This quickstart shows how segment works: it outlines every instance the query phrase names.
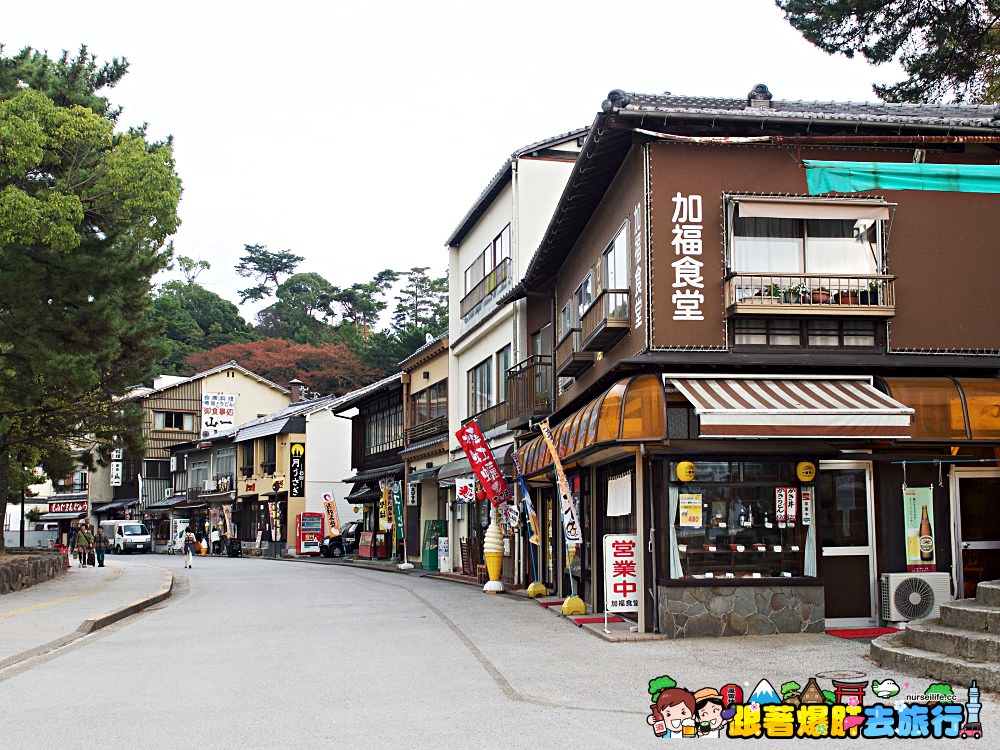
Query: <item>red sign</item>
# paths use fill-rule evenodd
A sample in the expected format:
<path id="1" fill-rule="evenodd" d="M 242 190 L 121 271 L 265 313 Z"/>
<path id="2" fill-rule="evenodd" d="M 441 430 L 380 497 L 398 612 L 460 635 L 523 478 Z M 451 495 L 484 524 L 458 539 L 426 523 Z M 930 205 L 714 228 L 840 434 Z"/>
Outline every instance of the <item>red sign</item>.
<path id="1" fill-rule="evenodd" d="M 49 502 L 49 512 L 55 513 L 57 512 L 62 513 L 85 512 L 87 511 L 87 501 L 68 501 L 66 502 Z"/>
<path id="2" fill-rule="evenodd" d="M 477 420 L 472 420 L 457 431 L 456 435 L 465 452 L 470 464 L 492 505 L 497 506 L 512 499 L 512 491 L 507 483 L 491 449 L 485 439 L 480 428 Z"/>

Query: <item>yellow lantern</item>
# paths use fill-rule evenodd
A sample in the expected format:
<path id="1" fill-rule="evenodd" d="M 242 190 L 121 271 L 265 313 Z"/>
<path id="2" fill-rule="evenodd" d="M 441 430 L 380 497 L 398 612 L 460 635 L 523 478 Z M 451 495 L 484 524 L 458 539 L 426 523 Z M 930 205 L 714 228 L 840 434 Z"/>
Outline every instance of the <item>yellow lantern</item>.
<path id="1" fill-rule="evenodd" d="M 796 475 L 800 481 L 805 483 L 813 481 L 815 479 L 816 471 L 816 466 L 811 462 L 799 462 L 796 467 Z"/>
<path id="2" fill-rule="evenodd" d="M 682 482 L 691 482 L 695 477 L 695 463 L 688 461 L 682 461 L 677 464 L 676 469 L 677 479 Z"/>

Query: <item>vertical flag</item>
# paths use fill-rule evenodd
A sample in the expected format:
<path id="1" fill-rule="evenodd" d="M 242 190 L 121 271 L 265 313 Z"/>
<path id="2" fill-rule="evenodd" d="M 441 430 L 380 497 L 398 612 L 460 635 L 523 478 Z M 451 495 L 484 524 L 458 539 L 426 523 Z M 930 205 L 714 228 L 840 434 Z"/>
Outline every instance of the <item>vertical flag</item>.
<path id="1" fill-rule="evenodd" d="M 490 447 L 484 437 L 477 420 L 473 420 L 464 425 L 456 432 L 456 436 L 485 492 L 492 505 L 496 507 L 512 498 L 512 493 Z"/>
<path id="2" fill-rule="evenodd" d="M 387 531 L 392 528 L 392 524 L 390 492 L 390 480 L 384 479 L 379 481 L 381 496 L 379 503 L 379 531 Z"/>
<path id="3" fill-rule="evenodd" d="M 514 469 L 521 487 L 526 516 L 530 530 L 529 542 L 537 547 L 540 543 L 539 524 L 537 514 L 534 507 L 525 481 L 522 474 L 519 459 L 516 451 L 512 451 L 512 456 Z"/>
<path id="4" fill-rule="evenodd" d="M 574 499 L 553 439 L 547 419 L 540 424 L 542 435 L 552 457 L 556 475 L 558 489 L 560 494 L 563 522 L 566 541 L 568 546 L 582 543 L 582 538 Z"/>
<path id="5" fill-rule="evenodd" d="M 327 519 L 330 537 L 341 536 L 340 522 L 335 500 L 332 492 L 326 492 L 323 496 L 325 514 Z"/>
<path id="6" fill-rule="evenodd" d="M 397 542 L 403 541 L 403 520 L 402 489 L 401 482 L 397 480 L 393 480 L 391 487 L 393 510 L 393 525 L 395 529 L 395 537 Z"/>

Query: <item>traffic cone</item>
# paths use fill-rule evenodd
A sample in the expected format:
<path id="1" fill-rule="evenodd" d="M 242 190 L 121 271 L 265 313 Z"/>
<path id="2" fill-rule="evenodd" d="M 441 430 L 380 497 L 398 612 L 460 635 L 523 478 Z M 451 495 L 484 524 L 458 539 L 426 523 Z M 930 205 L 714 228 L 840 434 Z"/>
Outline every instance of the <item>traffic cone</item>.
<path id="1" fill-rule="evenodd" d="M 71 561 L 70 557 L 69 548 L 67 547 L 62 547 L 63 551 L 66 553 L 66 557 L 67 569 L 71 568 Z"/>

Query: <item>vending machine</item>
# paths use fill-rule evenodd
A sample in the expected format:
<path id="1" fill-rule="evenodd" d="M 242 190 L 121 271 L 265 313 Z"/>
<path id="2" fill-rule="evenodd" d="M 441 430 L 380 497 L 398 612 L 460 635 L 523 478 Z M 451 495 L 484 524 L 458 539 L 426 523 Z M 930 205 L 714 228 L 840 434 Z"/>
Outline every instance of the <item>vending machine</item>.
<path id="1" fill-rule="evenodd" d="M 322 513 L 306 512 L 297 515 L 297 555 L 320 555 L 320 546 L 323 536 L 324 517 Z"/>

